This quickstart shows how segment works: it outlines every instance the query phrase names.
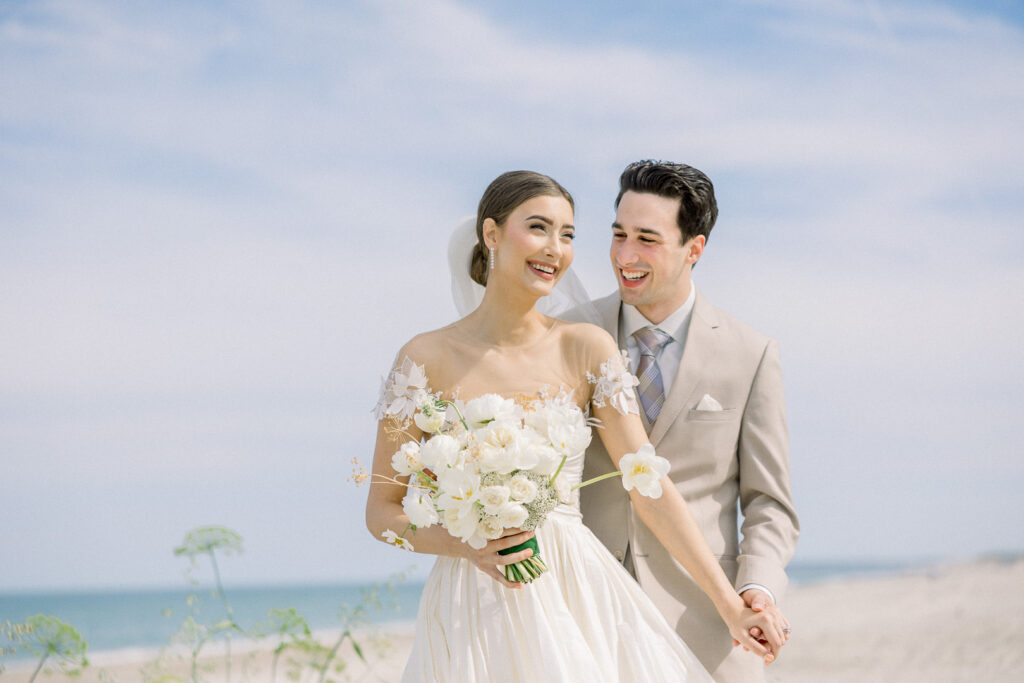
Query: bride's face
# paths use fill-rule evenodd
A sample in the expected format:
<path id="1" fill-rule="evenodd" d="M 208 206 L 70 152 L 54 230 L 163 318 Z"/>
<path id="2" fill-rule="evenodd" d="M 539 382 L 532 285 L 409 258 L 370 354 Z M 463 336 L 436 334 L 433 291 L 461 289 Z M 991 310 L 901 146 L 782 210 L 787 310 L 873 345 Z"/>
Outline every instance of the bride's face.
<path id="1" fill-rule="evenodd" d="M 539 297 L 548 294 L 573 261 L 574 218 L 573 209 L 567 200 L 560 196 L 538 196 L 521 203 L 500 227 L 490 218 L 483 224 L 486 243 L 494 248 L 495 267 L 489 276 L 489 281 L 501 281 L 503 286 L 519 281 Z"/>

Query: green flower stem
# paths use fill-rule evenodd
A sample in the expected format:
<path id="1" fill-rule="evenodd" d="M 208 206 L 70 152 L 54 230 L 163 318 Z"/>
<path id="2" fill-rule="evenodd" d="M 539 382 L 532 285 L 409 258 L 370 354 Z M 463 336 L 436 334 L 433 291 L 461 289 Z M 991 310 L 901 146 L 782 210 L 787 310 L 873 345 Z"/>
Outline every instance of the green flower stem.
<path id="1" fill-rule="evenodd" d="M 567 456 L 564 455 L 558 467 L 551 477 L 549 481 L 549 485 L 553 487 L 555 480 L 559 474 L 567 459 Z"/>
<path id="2" fill-rule="evenodd" d="M 613 477 L 622 475 L 622 471 L 616 471 L 614 472 L 608 473 L 591 479 L 573 486 L 571 490 L 575 490 Z"/>
<path id="3" fill-rule="evenodd" d="M 468 424 L 465 419 L 461 412 L 455 403 L 451 401 L 439 401 L 440 404 L 445 405 L 450 405 L 455 411 L 460 421 L 464 428 L 468 431 L 469 429 Z"/>

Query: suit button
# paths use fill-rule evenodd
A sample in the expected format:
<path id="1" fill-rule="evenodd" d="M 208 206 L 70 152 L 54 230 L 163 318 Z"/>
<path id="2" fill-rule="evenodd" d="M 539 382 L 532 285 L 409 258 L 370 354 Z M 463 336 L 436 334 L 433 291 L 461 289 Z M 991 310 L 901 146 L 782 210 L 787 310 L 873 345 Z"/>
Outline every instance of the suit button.
<path id="1" fill-rule="evenodd" d="M 617 550 L 613 552 L 615 559 L 620 562 L 622 562 L 624 557 L 624 553 L 619 550 Z"/>

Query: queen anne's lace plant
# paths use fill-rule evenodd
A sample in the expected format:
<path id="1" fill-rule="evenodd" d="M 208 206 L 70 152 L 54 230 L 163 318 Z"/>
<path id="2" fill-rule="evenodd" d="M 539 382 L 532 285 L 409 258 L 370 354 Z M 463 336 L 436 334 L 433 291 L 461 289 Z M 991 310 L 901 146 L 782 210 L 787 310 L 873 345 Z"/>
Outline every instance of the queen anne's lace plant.
<path id="1" fill-rule="evenodd" d="M 404 534 L 436 523 L 476 550 L 504 535 L 506 529 L 534 530 L 542 526 L 549 513 L 560 504 L 568 504 L 575 488 L 623 473 L 614 472 L 571 487 L 561 469 L 568 458 L 581 455 L 591 442 L 591 430 L 585 414 L 566 392 L 550 397 L 545 391 L 535 398 L 510 399 L 491 393 L 458 405 L 441 399 L 427 387 L 425 369 L 406 358 L 385 384 L 377 408 L 378 416 L 395 422 L 404 430 L 412 420 L 426 435 L 423 440 L 413 439 L 402 443 L 390 461 L 397 476 L 408 477 L 408 482 L 387 478 L 408 488 L 402 506 L 410 522 L 401 535 L 389 529 L 382 533 L 387 542 L 408 550 L 414 549 Z M 633 390 L 637 380 L 627 370 L 622 356 L 615 356 L 602 365 L 600 377 L 587 376 L 596 385 L 593 402 L 600 407 L 609 401 L 620 413 L 639 412 Z M 625 489 L 637 488 L 643 495 L 661 496 L 660 476 L 669 466 L 648 444 L 637 453 L 622 457 Z M 546 571 L 535 537 L 525 543 L 500 552 L 508 554 L 532 547 L 533 556 L 504 567 L 509 581 L 530 582 Z"/>

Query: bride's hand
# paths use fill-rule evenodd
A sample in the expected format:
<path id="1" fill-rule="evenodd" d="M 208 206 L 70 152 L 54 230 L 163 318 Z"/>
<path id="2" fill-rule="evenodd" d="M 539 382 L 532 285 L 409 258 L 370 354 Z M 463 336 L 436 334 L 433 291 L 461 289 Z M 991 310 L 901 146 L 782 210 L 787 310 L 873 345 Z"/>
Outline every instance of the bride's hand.
<path id="1" fill-rule="evenodd" d="M 783 629 L 786 624 L 785 619 L 777 609 L 759 611 L 755 611 L 746 606 L 731 619 L 727 620 L 734 646 L 739 645 L 763 658 L 767 665 L 776 659 L 781 648 L 785 643 L 786 639 Z"/>
<path id="2" fill-rule="evenodd" d="M 490 541 L 481 549 L 475 550 L 467 545 L 465 547 L 468 551 L 468 559 L 475 564 L 477 568 L 506 587 L 514 589 L 522 589 L 522 584 L 518 582 L 511 582 L 505 576 L 501 567 L 520 561 L 532 556 L 534 550 L 527 548 L 518 552 L 500 556 L 499 551 L 521 544 L 535 535 L 533 531 L 524 532 L 518 529 L 511 528 L 505 530 L 506 535 L 497 539 Z"/>

